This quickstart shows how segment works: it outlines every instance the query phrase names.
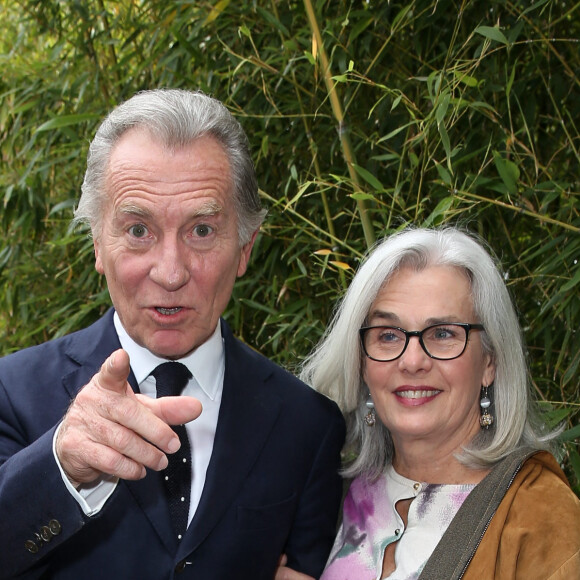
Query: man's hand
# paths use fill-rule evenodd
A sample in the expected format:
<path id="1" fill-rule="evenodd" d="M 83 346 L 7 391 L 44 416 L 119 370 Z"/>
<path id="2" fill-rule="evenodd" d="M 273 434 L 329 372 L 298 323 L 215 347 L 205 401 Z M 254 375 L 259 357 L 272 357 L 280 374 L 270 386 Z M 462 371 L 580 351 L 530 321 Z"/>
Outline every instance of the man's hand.
<path id="1" fill-rule="evenodd" d="M 282 555 L 279 561 L 279 566 L 278 566 L 274 580 L 314 580 L 314 578 L 298 572 L 290 568 L 286 567 L 287 559 L 286 555 Z"/>
<path id="2" fill-rule="evenodd" d="M 123 479 L 136 480 L 145 477 L 146 467 L 158 471 L 164 469 L 168 463 L 166 453 L 174 453 L 180 446 L 179 439 L 169 425 L 183 424 L 197 418 L 201 412 L 201 403 L 193 397 L 166 397 L 155 399 L 134 393 L 127 381 L 130 371 L 129 357 L 124 350 L 116 350 L 103 364 L 100 370 L 78 394 L 64 417 L 56 442 L 56 453 L 63 469 L 74 486 L 94 481 L 103 474 L 113 475 Z"/>

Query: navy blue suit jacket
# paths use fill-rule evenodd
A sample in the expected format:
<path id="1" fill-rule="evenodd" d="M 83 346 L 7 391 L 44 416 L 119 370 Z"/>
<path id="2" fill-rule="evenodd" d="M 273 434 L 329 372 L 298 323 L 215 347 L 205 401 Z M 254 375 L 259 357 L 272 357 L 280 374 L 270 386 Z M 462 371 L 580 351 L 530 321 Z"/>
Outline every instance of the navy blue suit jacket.
<path id="1" fill-rule="evenodd" d="M 141 481 L 121 481 L 99 514 L 87 518 L 65 487 L 52 453 L 53 432 L 78 390 L 89 381 L 109 354 L 121 346 L 114 329 L 111 310 L 91 327 L 50 342 L 15 353 L 0 360 L 0 578 L 40 578 L 80 580 L 159 580 L 172 578 L 272 580 L 280 554 L 287 553 L 290 566 L 316 577 L 321 573 L 333 541 L 341 493 L 339 454 L 344 438 L 344 422 L 336 405 L 233 337 L 227 325 L 222 321 L 226 365 L 223 394 L 214 446 L 200 504 L 184 538 L 178 545 L 173 536 L 159 475 L 152 471 Z M 59 524 L 45 542 L 34 541 L 40 548 L 34 554 L 25 548 L 25 542 L 37 538 L 51 521 Z M 132 373 L 129 382 L 137 389 Z"/>

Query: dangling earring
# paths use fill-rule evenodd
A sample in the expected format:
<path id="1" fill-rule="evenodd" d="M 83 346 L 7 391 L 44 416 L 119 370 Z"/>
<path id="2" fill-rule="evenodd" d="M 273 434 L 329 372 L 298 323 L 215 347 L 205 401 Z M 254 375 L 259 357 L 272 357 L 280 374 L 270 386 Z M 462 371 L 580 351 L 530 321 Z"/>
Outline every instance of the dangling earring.
<path id="1" fill-rule="evenodd" d="M 370 394 L 370 392 L 366 402 L 366 407 L 368 408 L 368 412 L 365 416 L 365 422 L 368 427 L 373 427 L 376 421 L 376 417 L 374 403 Z"/>
<path id="2" fill-rule="evenodd" d="M 488 394 L 489 385 L 487 386 L 482 386 L 481 396 L 480 403 L 481 411 L 480 424 L 482 428 L 487 430 L 492 425 L 494 421 L 493 417 L 489 411 L 491 405 L 491 401 Z"/>

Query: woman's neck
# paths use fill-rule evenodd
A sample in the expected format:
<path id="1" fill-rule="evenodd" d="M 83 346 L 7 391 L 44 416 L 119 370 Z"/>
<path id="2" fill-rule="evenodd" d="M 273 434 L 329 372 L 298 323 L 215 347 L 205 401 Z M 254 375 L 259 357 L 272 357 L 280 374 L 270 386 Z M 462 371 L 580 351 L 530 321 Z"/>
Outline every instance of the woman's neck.
<path id="1" fill-rule="evenodd" d="M 455 456 L 461 449 L 447 449 L 443 446 L 435 446 L 418 442 L 411 444 L 395 444 L 395 451 L 392 464 L 396 472 L 405 477 L 412 480 L 435 484 L 477 484 L 489 473 L 489 469 L 476 469 L 470 468 L 461 463 Z"/>

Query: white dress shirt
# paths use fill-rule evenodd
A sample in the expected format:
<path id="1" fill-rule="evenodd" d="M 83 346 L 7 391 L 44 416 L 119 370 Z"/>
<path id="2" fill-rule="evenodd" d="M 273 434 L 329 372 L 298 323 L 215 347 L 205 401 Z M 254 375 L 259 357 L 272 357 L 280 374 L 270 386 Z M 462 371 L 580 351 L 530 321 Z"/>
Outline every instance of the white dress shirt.
<path id="1" fill-rule="evenodd" d="M 192 479 L 188 525 L 197 509 L 203 489 L 207 470 L 212 453 L 223 389 L 223 381 L 225 369 L 225 356 L 219 321 L 216 329 L 210 338 L 187 356 L 177 361 L 187 366 L 193 376 L 183 391 L 182 396 L 191 396 L 199 399 L 202 404 L 202 413 L 198 418 L 185 425 L 190 442 L 192 455 Z M 129 355 L 132 370 L 142 394 L 155 398 L 156 392 L 155 378 L 149 375 L 157 366 L 168 361 L 156 356 L 133 341 L 124 329 L 116 312 L 114 313 L 114 324 L 122 347 Z M 81 486 L 78 491 L 71 485 L 57 459 L 62 476 L 68 489 L 77 500 L 86 515 L 90 516 L 98 513 L 117 485 L 118 479 L 110 476 L 105 476 L 93 484 Z"/>

